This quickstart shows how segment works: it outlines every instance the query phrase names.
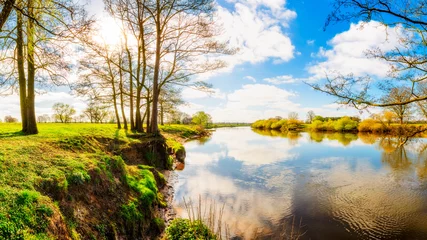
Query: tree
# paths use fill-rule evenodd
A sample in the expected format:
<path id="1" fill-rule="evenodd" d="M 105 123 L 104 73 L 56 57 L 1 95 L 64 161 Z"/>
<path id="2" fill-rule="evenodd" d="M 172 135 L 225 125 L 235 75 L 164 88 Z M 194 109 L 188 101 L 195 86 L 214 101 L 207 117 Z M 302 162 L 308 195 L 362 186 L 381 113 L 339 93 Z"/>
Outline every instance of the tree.
<path id="1" fill-rule="evenodd" d="M 225 66 L 222 61 L 201 61 L 202 57 L 210 53 L 215 54 L 222 52 L 226 53 L 225 45 L 215 41 L 215 23 L 212 17 L 214 10 L 213 0 L 178 0 L 174 1 L 160 0 L 156 1 L 146 1 L 144 7 L 148 13 L 154 26 L 155 38 L 154 51 L 153 84 L 152 117 L 151 115 L 151 128 L 149 132 L 154 133 L 158 133 L 158 112 L 159 96 L 165 84 L 171 84 L 188 85 L 190 76 L 220 68 Z M 206 86 L 205 82 L 197 82 L 195 86 Z"/>
<path id="2" fill-rule="evenodd" d="M 307 121 L 308 123 L 312 123 L 312 122 L 316 116 L 314 112 L 314 111 L 311 110 L 307 112 Z"/>
<path id="3" fill-rule="evenodd" d="M 52 109 L 54 112 L 54 117 L 56 121 L 60 121 L 62 123 L 70 123 L 72 120 L 72 114 L 73 116 L 76 112 L 75 109 L 71 106 L 67 104 L 61 103 L 55 103 L 52 108 Z"/>
<path id="4" fill-rule="evenodd" d="M 47 114 L 43 114 L 43 115 L 37 117 L 38 124 L 39 123 L 46 123 L 51 121 L 50 118 L 51 117 Z"/>
<path id="5" fill-rule="evenodd" d="M 196 113 L 192 116 L 192 123 L 195 124 L 200 125 L 205 127 L 212 123 L 212 119 L 210 115 L 202 111 L 200 111 Z"/>
<path id="6" fill-rule="evenodd" d="M 14 123 L 18 122 L 18 119 L 13 117 L 9 115 L 10 116 L 5 116 L 4 121 L 6 123 Z"/>
<path id="7" fill-rule="evenodd" d="M 298 120 L 298 113 L 294 112 L 289 112 L 288 115 L 288 120 Z"/>
<path id="8" fill-rule="evenodd" d="M 13 4 L 13 8 L 7 17 L 5 12 L 7 5 L 4 6 L 0 18 L 0 22 L 7 19 L 7 28 L 1 30 L 0 42 L 1 50 L 4 58 L 0 59 L 2 66 L 0 70 L 1 85 L 10 87 L 6 89 L 19 89 L 22 124 L 22 131 L 26 134 L 38 134 L 35 109 L 35 85 L 38 83 L 44 86 L 52 84 L 57 85 L 67 83 L 67 71 L 71 66 L 64 56 L 68 55 L 66 42 L 69 43 L 73 41 L 75 35 L 79 33 L 89 25 L 90 21 L 86 21 L 84 9 L 75 1 L 51 0 L 15 0 Z M 6 0 L 1 2 L 10 3 L 11 1 Z"/>
<path id="9" fill-rule="evenodd" d="M 103 105 L 93 101 L 89 103 L 87 108 L 85 109 L 83 113 L 88 117 L 91 123 L 101 123 L 106 122 L 110 114 L 109 109 L 110 108 L 106 105 Z"/>
<path id="10" fill-rule="evenodd" d="M 183 124 L 187 124 L 185 125 L 191 124 L 193 119 L 192 118 L 192 117 L 187 114 L 183 114 L 185 115 L 183 116 L 181 121 L 182 123 Z"/>
<path id="11" fill-rule="evenodd" d="M 392 122 L 393 122 L 396 117 L 396 114 L 394 112 L 390 111 L 384 111 L 383 116 L 385 121 L 387 122 L 388 126 L 390 126 Z"/>
<path id="12" fill-rule="evenodd" d="M 420 90 L 419 86 L 425 84 L 427 80 L 427 56 L 425 53 L 427 50 L 427 11 L 425 11 L 427 2 L 425 0 L 413 1 L 389 0 L 335 0 L 333 11 L 329 14 L 325 27 L 332 23 L 344 21 L 360 20 L 364 22 L 368 22 L 374 20 L 381 23 L 387 31 L 392 27 L 397 28 L 396 33 L 400 39 L 398 44 L 391 51 L 383 51 L 378 48 L 370 49 L 366 49 L 367 57 L 387 62 L 391 67 L 387 74 L 388 81 L 382 81 L 376 85 L 375 79 L 368 76 L 355 76 L 354 74 L 344 75 L 339 73 L 334 76 L 326 76 L 325 82 L 311 86 L 316 89 L 331 95 L 337 97 L 339 103 L 353 106 L 359 109 L 362 109 L 370 106 L 387 107 L 406 105 L 415 102 L 427 100 L 427 93 Z M 409 96 L 403 101 L 382 101 L 382 97 L 378 95 L 378 90 L 385 90 L 385 94 L 388 95 L 388 89 L 396 87 L 403 87 L 409 87 Z"/>
<path id="13" fill-rule="evenodd" d="M 411 89 L 407 88 L 393 88 L 392 90 L 391 88 L 389 95 L 384 98 L 383 101 L 384 103 L 395 102 L 405 102 L 409 99 L 411 98 Z M 388 110 L 394 113 L 397 118 L 399 119 L 401 125 L 402 123 L 403 125 L 404 120 L 409 119 L 413 113 L 413 109 L 412 104 L 403 104 L 401 105 L 392 105 L 387 107 Z"/>
<path id="14" fill-rule="evenodd" d="M 178 106 L 184 104 L 184 101 L 182 100 L 181 93 L 180 89 L 175 89 L 171 87 L 165 87 L 163 91 L 161 93 L 159 97 L 160 117 L 160 124 L 164 126 L 164 123 L 165 115 L 176 112 Z"/>

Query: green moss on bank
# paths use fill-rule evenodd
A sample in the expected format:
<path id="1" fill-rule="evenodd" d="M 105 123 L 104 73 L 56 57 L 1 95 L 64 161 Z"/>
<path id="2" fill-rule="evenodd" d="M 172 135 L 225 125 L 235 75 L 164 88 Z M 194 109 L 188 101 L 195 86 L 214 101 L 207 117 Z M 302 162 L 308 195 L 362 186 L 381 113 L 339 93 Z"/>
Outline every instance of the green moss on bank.
<path id="1" fill-rule="evenodd" d="M 150 138 L 143 135 L 136 138 L 134 133 L 116 129 L 116 125 L 104 124 L 39 124 L 40 135 L 23 136 L 20 132 L 20 124 L 0 124 L 0 239 L 54 239 L 58 236 L 74 239 L 107 239 L 118 236 L 130 239 L 138 238 L 138 234 L 152 234 L 158 231 L 150 229 L 155 225 L 161 225 L 159 221 L 154 220 L 156 217 L 155 210 L 157 206 L 164 207 L 165 203 L 158 189 L 166 183 L 163 175 L 153 167 L 140 165 L 150 161 L 144 159 L 131 162 L 133 155 L 137 156 L 140 150 L 152 151 L 157 141 L 164 141 L 162 137 Z M 187 127 L 181 127 L 179 131 L 167 133 L 169 138 L 199 134 Z M 129 155 L 122 156 L 122 149 L 129 149 Z M 170 157 L 164 157 L 169 165 Z M 163 159 L 158 156 L 155 160 Z M 164 164 L 152 164 L 161 166 Z"/>

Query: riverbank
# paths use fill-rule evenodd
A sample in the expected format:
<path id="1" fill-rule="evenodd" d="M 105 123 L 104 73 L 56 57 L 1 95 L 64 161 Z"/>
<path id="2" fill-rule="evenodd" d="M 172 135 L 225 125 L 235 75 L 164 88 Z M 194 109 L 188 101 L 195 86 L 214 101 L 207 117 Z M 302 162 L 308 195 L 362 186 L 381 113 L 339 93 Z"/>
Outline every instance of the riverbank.
<path id="1" fill-rule="evenodd" d="M 0 124 L 0 199 L 0 239 L 118 239 L 154 238 L 164 231 L 165 225 L 161 212 L 167 208 L 168 195 L 164 195 L 164 189 L 168 187 L 165 174 L 173 167 L 174 158 L 179 158 L 180 142 L 186 139 L 207 135 L 206 131 L 190 126 L 160 126 L 162 136 L 153 136 L 115 129 L 115 125 L 103 124 L 59 124 L 50 123 L 39 125 L 40 135 L 24 136 L 19 132 L 20 124 Z"/>

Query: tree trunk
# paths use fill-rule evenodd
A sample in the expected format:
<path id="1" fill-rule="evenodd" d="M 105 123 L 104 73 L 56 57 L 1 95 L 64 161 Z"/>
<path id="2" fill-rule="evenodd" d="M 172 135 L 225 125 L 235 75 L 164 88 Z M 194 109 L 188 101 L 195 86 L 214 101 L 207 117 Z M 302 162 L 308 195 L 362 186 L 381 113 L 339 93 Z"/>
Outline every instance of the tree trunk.
<path id="1" fill-rule="evenodd" d="M 135 117 L 136 125 L 136 130 L 139 132 L 144 132 L 143 126 L 143 122 L 141 118 L 141 109 L 140 111 L 141 103 L 141 91 L 142 87 L 139 86 L 139 83 L 138 83 L 136 99 L 136 113 Z"/>
<path id="2" fill-rule="evenodd" d="M 161 39 L 162 35 L 160 11 L 160 2 L 161 1 L 157 0 L 157 14 L 156 19 L 157 17 L 156 26 L 156 45 L 155 64 L 154 68 L 153 87 L 153 95 L 152 108 L 151 125 L 150 132 L 156 134 L 158 133 L 158 106 L 159 92 L 160 94 L 159 87 L 159 75 L 160 69 L 161 47 Z"/>
<path id="3" fill-rule="evenodd" d="M 17 41 L 16 39 L 17 47 L 17 63 L 18 69 L 19 87 L 20 101 L 20 105 L 22 128 L 22 132 L 27 132 L 27 107 L 26 100 L 27 96 L 25 71 L 24 62 L 24 45 L 23 30 L 23 26 L 22 13 L 17 12 Z"/>
<path id="4" fill-rule="evenodd" d="M 124 102 L 123 79 L 123 75 L 121 67 L 121 63 L 120 66 L 119 72 L 120 76 L 120 82 L 119 86 L 120 94 L 120 102 L 122 118 L 123 118 L 124 128 L 126 130 L 128 129 L 126 115 L 125 117 Z"/>
<path id="5" fill-rule="evenodd" d="M 113 93 L 113 100 L 115 115 L 117 123 L 118 130 L 119 129 L 121 129 L 121 125 L 118 108 L 117 107 L 117 95 L 116 91 L 115 80 L 113 72 L 112 72 L 110 60 L 108 58 L 108 67 L 111 80 L 111 85 Z"/>
<path id="6" fill-rule="evenodd" d="M 134 110 L 133 87 L 133 76 L 132 57 L 129 48 L 128 49 L 126 34 L 125 37 L 125 45 L 129 63 L 128 62 L 129 74 L 130 93 L 129 91 L 130 100 L 129 98 L 130 104 L 130 120 L 131 130 L 135 130 Z"/>
<path id="7" fill-rule="evenodd" d="M 3 26 L 6 22 L 9 16 L 13 9 L 13 6 L 15 2 L 15 0 L 5 0 L 3 8 L 0 14 L 0 33 L 1 31 Z M 21 14 L 21 19 L 22 19 L 22 15 Z M 20 14 L 22 13 L 18 13 Z"/>
<path id="8" fill-rule="evenodd" d="M 115 86 L 114 86 L 115 84 L 113 83 L 113 99 L 115 114 L 117 122 L 117 125 L 118 129 L 121 129 L 121 123 L 119 113 L 117 106 L 117 103 Z"/>
<path id="9" fill-rule="evenodd" d="M 164 110 L 163 105 L 164 104 L 160 103 L 160 117 L 162 127 L 164 124 Z"/>
<path id="10" fill-rule="evenodd" d="M 30 17 L 28 18 L 27 35 L 27 49 L 28 77 L 27 81 L 28 85 L 27 91 L 27 115 L 28 119 L 27 124 L 27 129 L 26 134 L 37 134 L 38 132 L 35 113 L 35 66 L 34 57 L 35 45 L 34 40 L 35 30 L 34 21 L 33 19 L 34 15 L 33 0 L 28 0 L 28 14 Z"/>
<path id="11" fill-rule="evenodd" d="M 151 124 L 150 120 L 151 122 L 150 115 L 151 117 L 150 113 L 151 115 L 150 104 L 151 104 L 150 101 L 150 96 L 148 91 L 147 100 L 146 99 L 147 103 L 147 107 L 146 111 L 147 121 L 146 125 L 147 123 L 147 132 L 151 132 Z"/>

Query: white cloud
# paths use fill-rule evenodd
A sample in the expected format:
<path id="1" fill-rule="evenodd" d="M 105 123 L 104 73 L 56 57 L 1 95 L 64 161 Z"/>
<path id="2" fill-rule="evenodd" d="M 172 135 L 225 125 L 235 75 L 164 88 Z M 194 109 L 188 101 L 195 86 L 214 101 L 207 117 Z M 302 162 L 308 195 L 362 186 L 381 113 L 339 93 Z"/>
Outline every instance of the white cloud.
<path id="1" fill-rule="evenodd" d="M 251 76 L 245 76 L 244 79 L 249 80 L 255 83 L 257 82 L 255 78 Z"/>
<path id="2" fill-rule="evenodd" d="M 212 98 L 223 99 L 225 98 L 225 94 L 221 93 L 222 92 L 218 89 L 212 89 L 209 91 L 201 91 L 196 89 L 190 88 L 184 88 L 182 92 L 182 97 L 186 99 L 195 99 L 208 98 L 208 97 Z"/>
<path id="3" fill-rule="evenodd" d="M 231 121 L 235 122 L 242 121 L 254 121 L 258 119 L 279 115 L 286 116 L 288 112 L 297 110 L 301 106 L 288 99 L 296 96 L 296 93 L 284 90 L 271 85 L 259 84 L 246 84 L 241 88 L 227 95 L 227 103 L 223 106 L 214 108 L 210 111 L 215 121 L 219 122 L 226 121 Z"/>
<path id="4" fill-rule="evenodd" d="M 314 46 L 315 40 L 307 40 L 306 44 L 307 42 L 307 46 L 308 45 L 312 46 L 313 44 Z"/>
<path id="5" fill-rule="evenodd" d="M 330 74 L 339 73 L 344 75 L 352 73 L 356 76 L 363 76 L 368 74 L 380 78 L 385 77 L 390 69 L 390 65 L 386 62 L 381 60 L 367 57 L 365 53 L 369 50 L 379 49 L 384 52 L 388 52 L 400 44 L 399 39 L 403 32 L 403 28 L 398 26 L 394 27 L 386 27 L 375 21 L 371 21 L 367 23 L 360 22 L 356 24 L 351 24 L 350 29 L 337 35 L 327 43 L 333 48 L 330 49 L 320 48 L 316 54 L 312 54 L 312 57 L 323 58 L 326 60 L 313 63 L 307 67 L 307 71 L 312 75 L 308 80 L 313 81 L 325 78 L 326 74 Z"/>
<path id="6" fill-rule="evenodd" d="M 207 78 L 216 73 L 223 72 L 231 72 L 235 66 L 248 62 L 253 64 L 263 62 L 271 58 L 275 62 L 286 62 L 294 58 L 294 54 L 295 48 L 284 30 L 296 16 L 295 12 L 285 8 L 286 1 L 282 0 L 251 0 L 247 1 L 241 0 L 229 0 L 228 2 L 233 3 L 235 7 L 233 11 L 223 7 L 219 6 L 216 16 L 217 21 L 222 27 L 223 33 L 219 40 L 227 41 L 228 46 L 238 49 L 237 53 L 233 55 L 229 55 L 218 57 L 222 60 L 227 63 L 227 68 L 206 74 L 202 74 L 201 78 Z"/>
<path id="7" fill-rule="evenodd" d="M 265 78 L 264 81 L 265 81 L 272 84 L 276 85 L 285 84 L 294 83 L 298 80 L 292 77 L 294 76 L 290 75 L 281 75 L 283 76 L 278 76 L 271 78 Z"/>

